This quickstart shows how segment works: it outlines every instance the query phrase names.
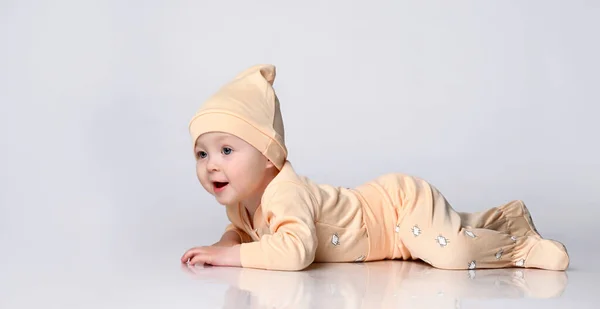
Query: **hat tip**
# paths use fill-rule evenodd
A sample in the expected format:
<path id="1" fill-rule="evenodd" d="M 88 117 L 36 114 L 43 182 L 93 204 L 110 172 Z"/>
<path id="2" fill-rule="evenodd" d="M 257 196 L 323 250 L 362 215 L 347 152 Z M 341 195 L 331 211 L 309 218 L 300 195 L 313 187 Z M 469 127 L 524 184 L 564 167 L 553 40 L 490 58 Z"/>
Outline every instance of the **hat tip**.
<path id="1" fill-rule="evenodd" d="M 274 82 L 276 75 L 276 66 L 272 64 L 257 64 L 248 68 L 242 72 L 237 75 L 235 79 L 245 78 L 246 77 L 258 73 L 272 86 Z"/>
<path id="2" fill-rule="evenodd" d="M 270 64 L 269 64 L 261 67 L 260 71 L 262 75 L 267 81 L 270 85 L 273 85 L 275 79 L 276 73 L 276 68 L 274 65 Z"/>

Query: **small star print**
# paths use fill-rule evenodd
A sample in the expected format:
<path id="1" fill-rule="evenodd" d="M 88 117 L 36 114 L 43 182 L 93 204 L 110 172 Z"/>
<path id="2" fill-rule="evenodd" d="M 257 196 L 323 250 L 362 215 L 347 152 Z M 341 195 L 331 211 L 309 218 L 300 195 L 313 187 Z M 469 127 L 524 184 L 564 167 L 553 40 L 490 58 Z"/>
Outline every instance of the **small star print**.
<path id="1" fill-rule="evenodd" d="M 420 235 L 421 234 L 421 230 L 416 224 L 415 226 L 411 228 L 412 233 L 415 237 Z"/>
<path id="2" fill-rule="evenodd" d="M 444 247 L 448 245 L 449 241 L 448 239 L 440 235 L 436 238 L 436 242 L 442 247 Z"/>
<path id="3" fill-rule="evenodd" d="M 336 246 L 340 245 L 339 237 L 337 233 L 332 236 L 332 240 L 331 241 L 334 246 Z"/>
<path id="4" fill-rule="evenodd" d="M 525 260 L 523 259 L 518 260 L 515 264 L 515 265 L 519 267 L 523 267 L 524 265 Z"/>
<path id="5" fill-rule="evenodd" d="M 501 259 L 503 252 L 504 252 L 503 249 L 501 249 L 495 254 L 495 258 L 497 259 Z"/>

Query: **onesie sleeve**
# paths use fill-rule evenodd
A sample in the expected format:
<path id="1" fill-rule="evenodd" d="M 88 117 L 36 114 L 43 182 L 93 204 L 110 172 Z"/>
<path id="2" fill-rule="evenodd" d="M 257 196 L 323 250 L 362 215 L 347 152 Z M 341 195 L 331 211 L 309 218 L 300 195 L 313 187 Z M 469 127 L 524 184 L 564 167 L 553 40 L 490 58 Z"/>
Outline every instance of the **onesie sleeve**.
<path id="1" fill-rule="evenodd" d="M 278 184 L 276 188 L 265 198 L 261 206 L 264 218 L 271 234 L 264 234 L 259 241 L 241 244 L 241 267 L 275 270 L 301 270 L 307 267 L 314 261 L 317 244 L 316 230 L 314 220 L 315 200 L 309 190 L 299 184 L 288 182 Z"/>
<path id="2" fill-rule="evenodd" d="M 251 242 L 252 240 L 252 238 L 245 232 L 239 228 L 237 227 L 232 223 L 229 223 L 225 229 L 224 233 L 231 231 L 232 231 L 236 232 L 239 236 L 243 244 L 244 243 Z"/>

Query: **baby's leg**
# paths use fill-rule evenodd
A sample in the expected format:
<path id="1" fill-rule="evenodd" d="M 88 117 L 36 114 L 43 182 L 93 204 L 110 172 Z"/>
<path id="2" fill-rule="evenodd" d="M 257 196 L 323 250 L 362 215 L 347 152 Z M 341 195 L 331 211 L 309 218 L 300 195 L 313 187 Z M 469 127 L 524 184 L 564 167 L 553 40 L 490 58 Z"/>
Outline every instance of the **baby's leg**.
<path id="1" fill-rule="evenodd" d="M 565 270 L 569 263 L 569 257 L 563 245 L 555 241 L 542 239 L 539 235 L 514 235 L 510 229 L 503 230 L 497 227 L 496 229 L 486 228 L 495 224 L 495 215 L 488 213 L 471 216 L 458 213 L 450 205 L 443 195 L 435 188 L 422 180 L 414 179 L 414 183 L 409 184 L 409 189 L 406 193 L 405 203 L 400 211 L 403 218 L 401 224 L 399 239 L 410 252 L 413 257 L 421 259 L 436 267 L 446 269 L 464 269 L 518 267 L 537 268 L 556 270 Z M 514 231 L 524 231 L 520 228 Z"/>

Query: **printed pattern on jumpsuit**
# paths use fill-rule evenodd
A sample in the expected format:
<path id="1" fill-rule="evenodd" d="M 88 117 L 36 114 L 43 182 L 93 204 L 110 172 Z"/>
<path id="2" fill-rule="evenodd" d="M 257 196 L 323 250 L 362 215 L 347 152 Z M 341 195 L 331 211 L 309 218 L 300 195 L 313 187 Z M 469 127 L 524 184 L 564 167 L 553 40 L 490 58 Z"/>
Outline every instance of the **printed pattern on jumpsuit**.
<path id="1" fill-rule="evenodd" d="M 556 241 L 543 239 L 534 226 L 529 211 L 522 201 L 516 200 L 497 207 L 474 213 L 456 212 L 446 199 L 436 188 L 425 181 L 415 177 L 398 174 L 381 176 L 370 185 L 378 186 L 387 192 L 396 212 L 394 215 L 397 221 L 393 229 L 395 236 L 394 246 L 396 252 L 406 252 L 402 254 L 395 253 L 391 258 L 420 259 L 436 268 L 451 269 L 502 268 L 509 267 L 528 267 L 561 270 L 568 266 L 569 259 L 564 245 Z"/>

